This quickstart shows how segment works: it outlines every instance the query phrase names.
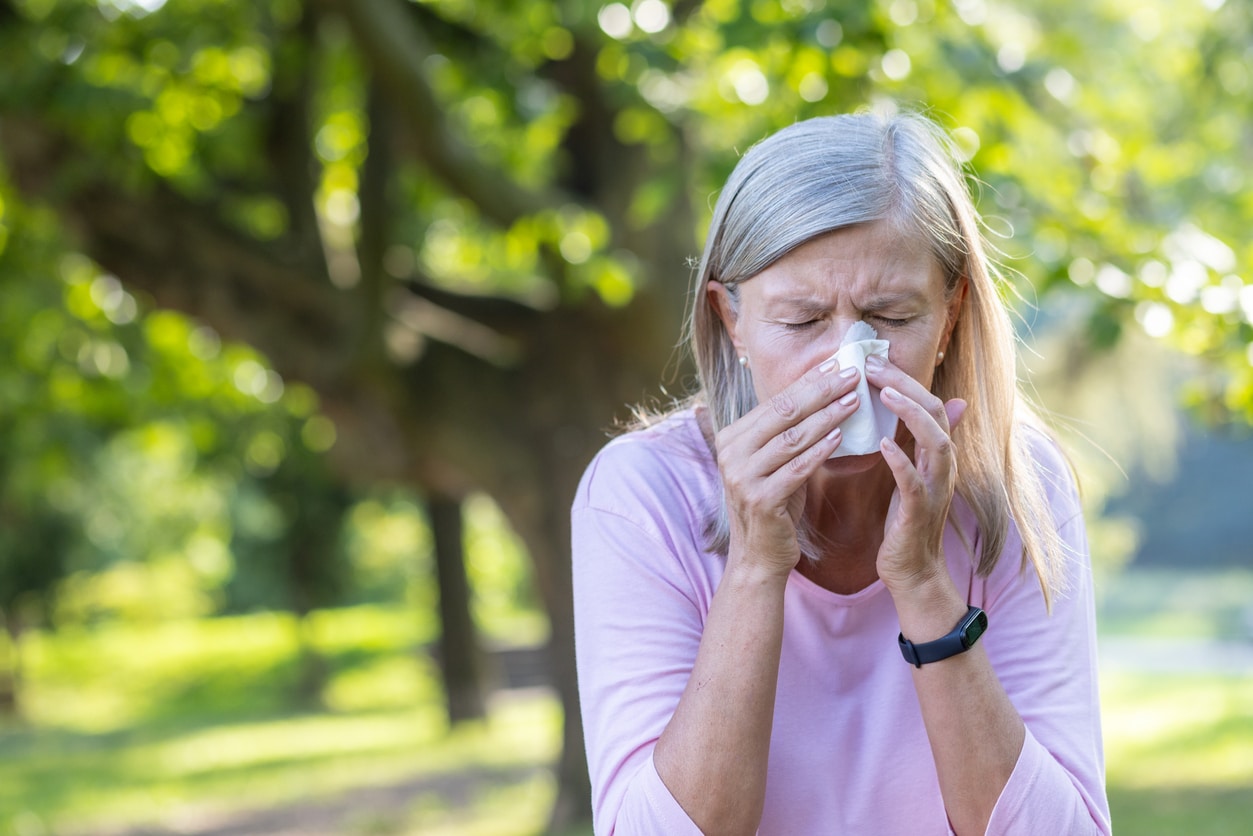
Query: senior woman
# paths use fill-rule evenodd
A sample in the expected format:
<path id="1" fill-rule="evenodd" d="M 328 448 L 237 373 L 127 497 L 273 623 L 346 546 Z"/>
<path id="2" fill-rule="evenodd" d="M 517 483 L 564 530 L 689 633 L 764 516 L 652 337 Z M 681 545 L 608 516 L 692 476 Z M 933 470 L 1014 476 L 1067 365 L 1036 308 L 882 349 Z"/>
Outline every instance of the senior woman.
<path id="1" fill-rule="evenodd" d="M 1091 570 L 1077 493 L 1069 467 L 1016 389 L 1013 331 L 982 244 L 975 210 L 944 134 L 922 116 L 864 114 L 808 119 L 776 133 L 746 152 L 720 195 L 695 281 L 689 329 L 700 389 L 690 401 L 607 444 L 587 469 L 572 511 L 576 634 L 581 693 L 597 834 L 1066 834 L 1109 833 L 1097 691 Z M 869 325 L 887 349 L 841 364 L 835 354 L 856 322 Z M 897 426 L 865 449 L 850 427 L 878 401 Z"/>

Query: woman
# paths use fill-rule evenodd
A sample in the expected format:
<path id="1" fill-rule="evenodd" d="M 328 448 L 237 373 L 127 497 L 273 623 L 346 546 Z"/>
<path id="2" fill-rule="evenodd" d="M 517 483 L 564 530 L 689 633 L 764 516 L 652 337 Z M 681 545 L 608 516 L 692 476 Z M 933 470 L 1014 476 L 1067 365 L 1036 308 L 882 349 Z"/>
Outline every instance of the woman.
<path id="1" fill-rule="evenodd" d="M 610 443 L 588 468 L 573 508 L 575 633 L 597 834 L 1108 834 L 1099 725 L 1091 574 L 1077 492 L 1063 458 L 1016 391 L 1013 333 L 980 241 L 975 211 L 943 134 L 923 117 L 861 114 L 808 120 L 769 137 L 744 155 L 719 198 L 694 287 L 690 334 L 701 389 L 689 404 Z M 898 425 L 872 449 L 838 456 L 849 420 L 878 399 Z M 855 322 L 868 323 L 887 344 L 887 354 L 841 368 L 833 356 Z"/>

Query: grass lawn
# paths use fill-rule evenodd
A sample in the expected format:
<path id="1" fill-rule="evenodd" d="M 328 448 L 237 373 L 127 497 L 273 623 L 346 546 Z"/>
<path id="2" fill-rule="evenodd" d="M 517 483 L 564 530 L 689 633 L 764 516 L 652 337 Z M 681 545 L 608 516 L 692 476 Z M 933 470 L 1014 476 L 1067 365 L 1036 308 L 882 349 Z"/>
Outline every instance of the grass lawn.
<path id="1" fill-rule="evenodd" d="M 416 648 L 430 639 L 407 611 L 362 608 L 320 613 L 305 632 L 329 667 L 323 707 L 292 710 L 299 673 L 296 624 L 283 616 L 261 615 L 174 624 L 127 625 L 30 637 L 21 650 L 30 678 L 24 692 L 28 723 L 0 726 L 0 832 L 22 836 L 107 834 L 203 831 L 231 826 L 238 832 L 264 832 L 280 821 L 294 832 L 374 835 L 422 833 L 426 836 L 528 836 L 541 832 L 556 789 L 549 770 L 560 740 L 560 708 L 546 690 L 498 691 L 488 720 L 449 730 L 441 710 L 433 666 Z M 1110 799 L 1117 833 L 1138 836 L 1246 834 L 1253 816 L 1253 674 L 1166 675 L 1117 669 L 1103 672 L 1102 693 Z M 1214 576 L 1209 621 L 1181 614 L 1198 595 L 1195 575 L 1185 595 L 1179 577 L 1132 578 L 1121 597 L 1101 601 L 1116 635 L 1151 635 L 1169 623 L 1171 635 L 1223 637 L 1244 597 L 1230 591 L 1248 579 Z M 534 625 L 509 631 L 535 634 Z"/>

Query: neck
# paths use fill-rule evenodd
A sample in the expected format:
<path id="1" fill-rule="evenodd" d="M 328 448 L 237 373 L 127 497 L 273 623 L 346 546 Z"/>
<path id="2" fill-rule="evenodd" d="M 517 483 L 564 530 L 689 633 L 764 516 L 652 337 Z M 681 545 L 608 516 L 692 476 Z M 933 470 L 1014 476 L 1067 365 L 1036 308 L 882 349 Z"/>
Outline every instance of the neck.
<path id="1" fill-rule="evenodd" d="M 823 469 L 808 483 L 805 517 L 815 534 L 816 561 L 803 558 L 797 570 L 821 586 L 837 593 L 848 594 L 864 589 L 877 579 L 876 558 L 884 537 L 884 526 L 895 483 L 892 473 L 880 456 L 866 468 L 849 473 L 855 466 L 838 462 Z"/>

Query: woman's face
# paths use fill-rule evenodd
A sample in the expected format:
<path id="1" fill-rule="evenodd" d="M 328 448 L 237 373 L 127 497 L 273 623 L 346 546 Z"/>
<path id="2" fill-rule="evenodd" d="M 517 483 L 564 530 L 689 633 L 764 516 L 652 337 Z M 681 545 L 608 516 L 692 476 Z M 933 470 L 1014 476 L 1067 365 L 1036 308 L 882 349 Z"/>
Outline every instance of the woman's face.
<path id="1" fill-rule="evenodd" d="M 889 360 L 929 389 L 940 352 L 946 348 L 962 300 L 960 291 L 946 301 L 944 274 L 920 236 L 903 236 L 888 222 L 877 222 L 840 229 L 811 240 L 739 286 L 739 303 L 733 305 L 723 284 L 709 283 L 710 296 L 740 356 L 747 356 L 758 401 L 763 403 L 837 351 L 850 324 L 862 319 L 889 342 Z"/>

